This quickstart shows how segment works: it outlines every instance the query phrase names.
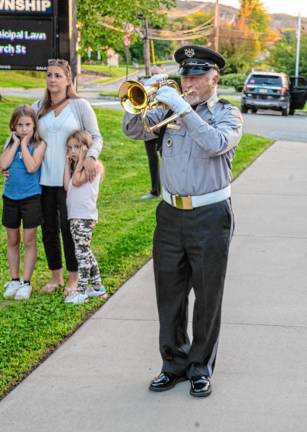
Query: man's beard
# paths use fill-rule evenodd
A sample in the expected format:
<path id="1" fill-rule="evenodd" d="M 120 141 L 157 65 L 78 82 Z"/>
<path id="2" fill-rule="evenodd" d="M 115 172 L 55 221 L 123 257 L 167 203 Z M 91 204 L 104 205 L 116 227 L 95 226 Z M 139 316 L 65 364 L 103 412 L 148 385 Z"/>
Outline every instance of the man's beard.
<path id="1" fill-rule="evenodd" d="M 200 96 L 196 93 L 195 93 L 185 96 L 186 103 L 187 101 L 191 106 L 195 106 L 201 103 L 202 102 Z"/>
<path id="2" fill-rule="evenodd" d="M 196 106 L 206 101 L 214 94 L 209 91 L 200 93 L 194 90 L 189 94 L 185 96 L 185 100 L 192 106 Z"/>

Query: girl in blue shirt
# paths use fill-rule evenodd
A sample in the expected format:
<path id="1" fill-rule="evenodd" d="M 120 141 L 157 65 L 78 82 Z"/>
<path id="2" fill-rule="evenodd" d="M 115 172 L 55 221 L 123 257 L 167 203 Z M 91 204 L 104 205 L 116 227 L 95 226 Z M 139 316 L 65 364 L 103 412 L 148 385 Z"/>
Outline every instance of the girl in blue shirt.
<path id="1" fill-rule="evenodd" d="M 7 246 L 9 267 L 11 275 L 11 281 L 7 282 L 4 294 L 4 298 L 26 299 L 30 297 L 32 289 L 30 281 L 33 271 L 37 255 L 36 236 L 37 227 L 42 223 L 40 173 L 40 168 L 45 151 L 46 145 L 41 139 L 37 130 L 37 116 L 30 106 L 24 105 L 16 108 L 12 115 L 9 126 L 12 133 L 6 144 L 0 159 L 0 169 L 9 173 L 5 182 L 3 196 L 3 207 L 2 222 L 7 232 Z M 20 258 L 20 231 L 21 219 L 23 223 L 23 239 L 25 252 L 23 281 L 20 280 L 19 272 Z"/>

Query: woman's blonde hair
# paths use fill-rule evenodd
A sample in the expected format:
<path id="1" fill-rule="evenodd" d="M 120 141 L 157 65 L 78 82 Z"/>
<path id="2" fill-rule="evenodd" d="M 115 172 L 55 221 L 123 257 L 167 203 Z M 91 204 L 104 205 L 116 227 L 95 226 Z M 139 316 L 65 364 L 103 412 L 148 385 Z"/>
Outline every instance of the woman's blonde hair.
<path id="1" fill-rule="evenodd" d="M 67 86 L 66 93 L 66 98 L 79 98 L 79 97 L 73 83 L 72 78 L 72 73 L 71 68 L 69 64 L 66 60 L 62 59 L 48 59 L 48 66 L 57 66 L 62 70 L 69 81 L 69 85 Z M 39 119 L 50 111 L 51 105 L 51 97 L 48 88 L 46 88 L 44 96 L 42 100 L 37 114 Z"/>
<path id="2" fill-rule="evenodd" d="M 35 146 L 36 146 L 40 144 L 42 140 L 38 132 L 38 121 L 37 116 L 35 112 L 31 106 L 27 105 L 21 105 L 16 108 L 13 112 L 9 123 L 9 127 L 12 132 L 16 131 L 16 126 L 20 118 L 24 116 L 29 117 L 32 119 L 34 126 L 33 136 L 31 142 Z"/>

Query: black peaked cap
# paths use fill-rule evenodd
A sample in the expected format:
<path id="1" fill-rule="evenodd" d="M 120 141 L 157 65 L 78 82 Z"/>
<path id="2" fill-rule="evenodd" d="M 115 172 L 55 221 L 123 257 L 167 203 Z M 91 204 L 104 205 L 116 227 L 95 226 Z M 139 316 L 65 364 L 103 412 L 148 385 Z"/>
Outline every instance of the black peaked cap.
<path id="1" fill-rule="evenodd" d="M 176 62 L 180 64 L 179 71 L 180 75 L 197 75 L 204 74 L 212 68 L 218 70 L 222 69 L 225 65 L 225 60 L 222 55 L 215 51 L 211 49 L 196 45 L 187 45 L 180 48 L 176 51 L 174 55 Z"/>

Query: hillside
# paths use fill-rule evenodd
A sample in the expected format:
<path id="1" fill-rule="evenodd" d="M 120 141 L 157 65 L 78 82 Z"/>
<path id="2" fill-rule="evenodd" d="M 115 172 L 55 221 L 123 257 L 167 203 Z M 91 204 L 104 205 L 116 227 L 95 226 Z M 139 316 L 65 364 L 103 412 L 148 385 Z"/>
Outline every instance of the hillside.
<path id="1" fill-rule="evenodd" d="M 178 0 L 176 1 L 177 7 L 169 10 L 169 17 L 173 19 L 185 16 L 193 11 L 194 12 L 199 11 L 210 12 L 214 13 L 214 3 L 210 2 L 186 1 Z M 271 14 L 271 27 L 278 30 L 291 29 L 295 29 L 296 27 L 297 17 L 291 15 L 281 14 Z M 238 14 L 238 9 L 233 7 L 220 4 L 220 18 L 229 21 L 234 21 Z M 302 26 L 303 30 L 307 31 L 307 18 L 302 18 Z"/>

